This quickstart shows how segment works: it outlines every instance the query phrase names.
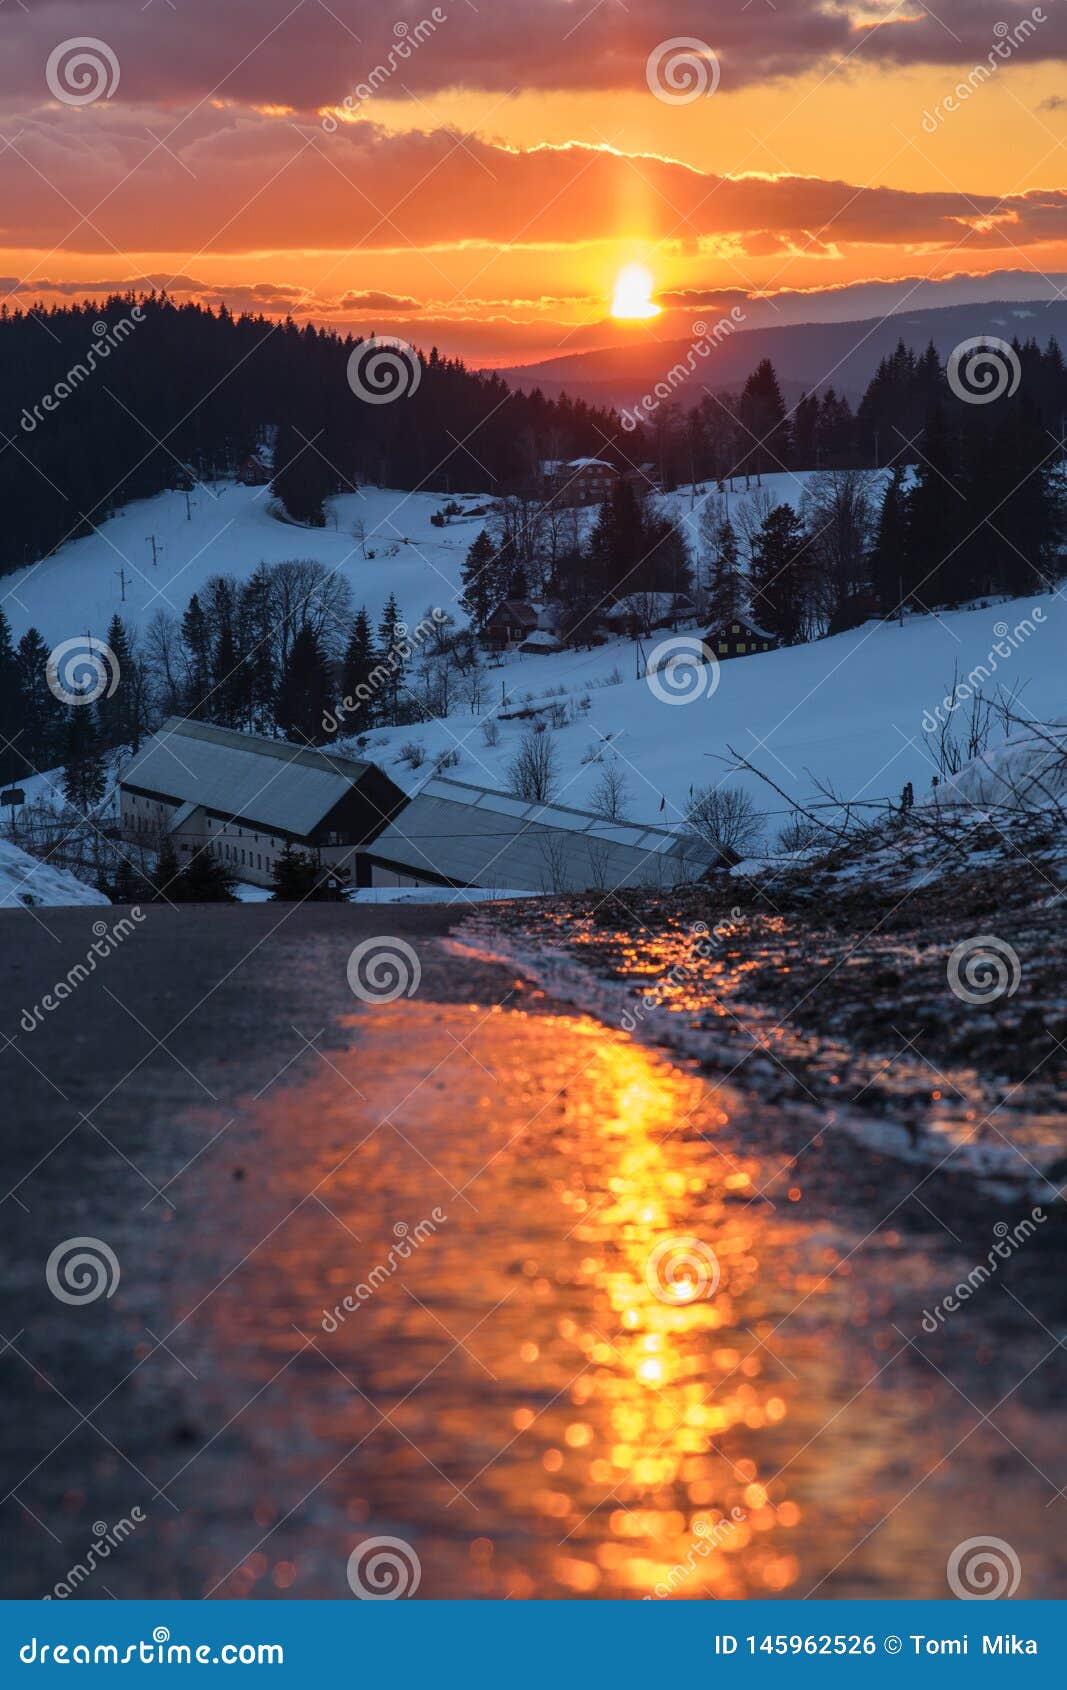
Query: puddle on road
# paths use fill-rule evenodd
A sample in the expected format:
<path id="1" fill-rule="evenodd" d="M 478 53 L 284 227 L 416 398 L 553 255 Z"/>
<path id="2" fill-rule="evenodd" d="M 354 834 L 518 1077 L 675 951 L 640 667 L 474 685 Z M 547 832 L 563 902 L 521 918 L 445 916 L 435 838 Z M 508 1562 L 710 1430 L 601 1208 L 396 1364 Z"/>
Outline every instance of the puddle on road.
<path id="1" fill-rule="evenodd" d="M 183 1511 L 169 1553 L 196 1576 L 195 1595 L 347 1597 L 346 1560 L 362 1537 L 386 1534 L 410 1542 L 422 1563 L 421 1596 L 739 1597 L 818 1594 L 945 1596 L 945 1558 L 960 1540 L 993 1529 L 1021 1550 L 1047 1526 L 1048 1487 L 985 1425 L 942 1466 L 938 1464 L 979 1417 L 931 1367 L 901 1349 L 931 1294 L 931 1257 L 887 1231 L 851 1255 L 867 1228 L 821 1209 L 808 1220 L 802 1192 L 777 1179 L 771 1203 L 755 1195 L 776 1167 L 767 1145 L 765 1110 L 583 1017 L 408 1001 L 353 1018 L 353 1047 L 319 1062 L 303 1081 L 268 1093 L 245 1124 L 250 1173 L 197 1222 L 203 1255 L 188 1265 L 212 1286 L 237 1253 L 274 1230 L 183 1328 L 183 1354 L 197 1373 L 204 1429 L 227 1426 L 171 1489 Z M 1031 1453 L 1040 1434 L 1055 1448 L 1056 1435 L 1015 1398 L 1000 1422 Z M 1024 1595 L 1041 1593 L 1035 1560 Z"/>

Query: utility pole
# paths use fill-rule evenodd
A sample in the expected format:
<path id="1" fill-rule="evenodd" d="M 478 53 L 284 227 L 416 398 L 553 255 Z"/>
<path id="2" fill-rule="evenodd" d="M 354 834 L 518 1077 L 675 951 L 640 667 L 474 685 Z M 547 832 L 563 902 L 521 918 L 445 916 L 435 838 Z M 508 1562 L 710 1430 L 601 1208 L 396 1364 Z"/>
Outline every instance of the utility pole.
<path id="1" fill-rule="evenodd" d="M 125 603 L 126 594 L 125 593 L 125 571 L 123 566 L 116 573 L 120 579 L 121 589 L 121 602 Z"/>
<path id="2" fill-rule="evenodd" d="M 158 563 L 157 546 L 157 537 L 153 534 L 147 537 L 147 541 L 151 545 L 152 551 L 152 557 L 153 567 L 156 567 Z"/>
<path id="3" fill-rule="evenodd" d="M 187 486 L 185 490 L 185 496 L 187 512 L 187 521 L 191 521 L 191 497 L 190 490 Z"/>
<path id="4" fill-rule="evenodd" d="M 900 628 L 903 629 L 904 623 L 904 612 L 903 591 L 902 576 L 898 576 L 898 604 L 899 614 L 898 618 Z"/>

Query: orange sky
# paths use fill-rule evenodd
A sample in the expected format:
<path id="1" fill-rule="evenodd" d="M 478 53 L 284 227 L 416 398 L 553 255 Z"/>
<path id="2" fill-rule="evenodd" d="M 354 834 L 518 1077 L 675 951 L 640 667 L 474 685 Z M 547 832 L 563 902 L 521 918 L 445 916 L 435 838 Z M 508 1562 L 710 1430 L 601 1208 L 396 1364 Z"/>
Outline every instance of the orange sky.
<path id="1" fill-rule="evenodd" d="M 181 32 L 169 1 L 100 0 L 90 70 L 103 84 L 96 98 L 65 77 L 63 48 L 86 19 L 70 0 L 42 0 L 30 15 L 0 11 L 0 286 L 12 305 L 148 276 L 179 293 L 433 341 L 476 362 L 519 363 L 639 336 L 680 336 L 707 307 L 747 298 L 840 289 L 865 281 L 1018 272 L 1017 292 L 1054 294 L 1067 267 L 1067 194 L 1062 189 L 1067 103 L 1061 96 L 1064 6 L 939 0 L 940 18 L 884 0 L 827 9 L 804 0 L 725 0 L 721 8 L 607 0 L 586 13 L 562 0 L 535 0 L 524 13 L 482 0 L 479 26 L 439 8 L 349 4 L 343 20 L 311 0 L 234 0 L 207 46 L 187 35 L 220 14 L 203 0 L 182 0 Z M 664 309 L 657 318 L 623 328 L 606 318 L 617 271 L 634 260 L 648 266 Z M 688 70 L 712 86 L 672 96 L 665 43 L 689 31 L 704 46 Z M 799 321 L 805 304 L 790 299 L 782 316 Z M 840 315 L 867 314 L 846 293 Z"/>

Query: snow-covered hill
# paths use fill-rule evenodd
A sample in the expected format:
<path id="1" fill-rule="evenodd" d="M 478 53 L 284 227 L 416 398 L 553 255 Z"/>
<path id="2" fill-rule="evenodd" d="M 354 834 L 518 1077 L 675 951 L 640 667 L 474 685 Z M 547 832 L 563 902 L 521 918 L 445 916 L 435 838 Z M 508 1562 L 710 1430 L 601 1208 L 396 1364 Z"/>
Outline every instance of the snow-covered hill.
<path id="1" fill-rule="evenodd" d="M 115 611 L 133 624 L 143 624 L 160 607 L 180 615 L 190 598 L 214 574 L 250 575 L 259 563 L 311 557 L 348 579 L 356 606 L 364 603 L 376 621 L 391 591 L 407 615 L 416 620 L 427 604 L 439 605 L 463 621 L 456 602 L 463 559 L 484 522 L 490 496 L 458 498 L 466 513 L 439 529 L 430 519 L 447 502 L 441 494 L 403 492 L 370 487 L 328 501 L 328 527 L 316 530 L 291 525 L 272 516 L 270 490 L 223 482 L 197 486 L 188 496 L 174 491 L 126 506 L 89 536 L 68 542 L 53 555 L 0 580 L 0 598 L 16 637 L 34 623 L 50 645 L 88 631 L 101 641 Z M 766 476 L 763 483 L 776 502 L 798 503 L 806 477 L 801 473 Z M 688 489 L 665 501 L 697 533 L 700 500 L 691 512 Z M 743 495 L 728 496 L 735 517 Z"/>
<path id="2" fill-rule="evenodd" d="M 380 761 L 408 791 L 423 782 L 437 756 L 455 755 L 450 776 L 500 787 L 529 721 L 513 714 L 531 700 L 546 701 L 567 724 L 552 728 L 559 801 L 586 807 L 607 763 L 616 758 L 627 787 L 627 818 L 676 823 L 684 813 L 690 788 L 722 781 L 729 747 L 750 758 L 792 796 L 810 800 L 821 780 L 851 799 L 894 797 L 909 780 L 920 798 L 934 773 L 930 726 L 954 679 L 982 670 L 982 688 L 1022 687 L 1021 706 L 1039 719 L 1067 716 L 1062 654 L 1067 642 L 1067 607 L 1060 593 L 1037 598 L 862 628 L 808 645 L 724 662 L 713 691 L 709 669 L 688 703 L 665 702 L 638 673 L 641 657 L 630 640 L 616 640 L 595 650 L 509 656 L 487 672 L 482 711 L 409 727 L 372 731 L 362 753 Z M 372 489 L 331 501 L 331 527 L 315 531 L 290 527 L 269 515 L 267 491 L 226 484 L 192 493 L 188 520 L 185 495 L 172 493 L 124 509 L 92 536 L 70 543 L 54 556 L 0 583 L 0 592 L 16 634 L 34 622 L 50 644 L 89 629 L 100 639 L 114 610 L 141 624 L 161 605 L 179 614 L 192 592 L 218 571 L 248 574 L 261 561 L 310 556 L 345 573 L 355 598 L 377 616 L 391 591 L 411 621 L 436 604 L 462 620 L 455 596 L 465 552 L 482 524 L 485 500 L 463 499 L 469 514 L 437 529 L 430 520 L 442 497 Z M 751 776 L 741 776 L 768 817 L 770 835 L 786 819 L 788 804 Z M 806 477 L 799 473 L 764 478 L 773 500 L 798 503 Z M 687 488 L 667 500 L 679 518 L 697 522 Z M 426 757 L 417 771 L 398 753 L 415 741 Z M 120 604 L 119 568 L 127 570 L 126 603 Z M 154 569 L 146 537 L 155 534 L 159 562 Z M 482 721 L 486 715 L 504 717 L 487 733 Z M 729 497 L 734 517 L 744 494 Z M 643 641 L 645 660 L 659 641 Z"/>
<path id="3" fill-rule="evenodd" d="M 6 839 L 0 839 L 0 909 L 44 906 L 80 905 L 107 906 L 110 899 L 65 870 L 49 866 L 32 857 Z"/>

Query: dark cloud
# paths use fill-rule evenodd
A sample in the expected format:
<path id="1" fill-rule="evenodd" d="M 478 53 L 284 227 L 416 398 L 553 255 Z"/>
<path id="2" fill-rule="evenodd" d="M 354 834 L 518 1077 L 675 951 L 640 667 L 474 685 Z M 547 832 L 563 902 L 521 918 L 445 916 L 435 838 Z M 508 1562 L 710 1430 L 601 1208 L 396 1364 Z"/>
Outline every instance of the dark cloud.
<path id="1" fill-rule="evenodd" d="M 1021 0 L 937 0 L 936 9 L 875 0 L 885 17 L 871 24 L 872 0 L 777 0 L 773 9 L 743 0 L 629 0 L 629 4 L 574 5 L 573 0 L 485 0 L 476 8 L 455 0 L 435 6 L 428 0 L 348 0 L 331 7 L 309 0 L 192 0 L 146 6 L 143 0 L 94 0 L 89 21 L 83 0 L 35 0 L 28 12 L 13 6 L 0 7 L 0 92 L 45 101 L 45 61 L 59 42 L 88 33 L 106 42 L 117 57 L 121 74 L 114 102 L 184 106 L 213 99 L 286 105 L 305 111 L 333 102 L 369 81 L 396 97 L 458 87 L 504 93 L 514 89 L 643 89 L 648 52 L 663 41 L 688 36 L 706 42 L 722 61 L 722 91 L 771 77 L 787 77 L 836 59 L 965 64 L 981 61 L 998 45 L 1000 23 L 1028 30 L 1016 49 L 1030 61 L 1067 55 L 1067 9 L 1057 0 L 1036 7 Z"/>

